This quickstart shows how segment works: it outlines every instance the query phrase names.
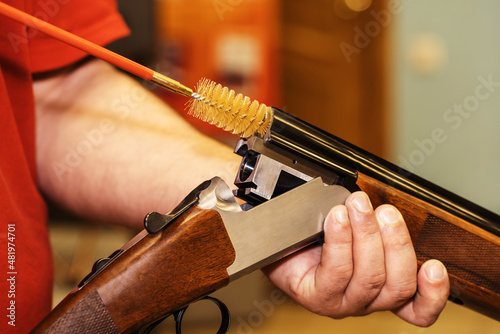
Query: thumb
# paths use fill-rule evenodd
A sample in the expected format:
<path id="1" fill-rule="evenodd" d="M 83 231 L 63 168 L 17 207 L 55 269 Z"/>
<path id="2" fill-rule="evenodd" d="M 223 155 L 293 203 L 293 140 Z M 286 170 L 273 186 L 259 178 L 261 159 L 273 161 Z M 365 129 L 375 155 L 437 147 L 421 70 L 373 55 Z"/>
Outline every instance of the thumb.
<path id="1" fill-rule="evenodd" d="M 404 320 L 422 327 L 428 327 L 434 323 L 445 306 L 449 295 L 450 287 L 448 275 L 445 267 L 439 260 L 429 260 L 423 264 L 418 273 L 417 280 L 417 292 L 413 298 L 400 308 L 393 312 Z"/>

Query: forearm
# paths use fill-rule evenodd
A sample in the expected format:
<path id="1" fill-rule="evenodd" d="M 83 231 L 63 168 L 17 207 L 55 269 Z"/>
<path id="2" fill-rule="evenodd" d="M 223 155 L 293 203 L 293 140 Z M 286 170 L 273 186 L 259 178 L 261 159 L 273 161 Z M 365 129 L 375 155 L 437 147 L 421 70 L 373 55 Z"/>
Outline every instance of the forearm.
<path id="1" fill-rule="evenodd" d="M 37 161 L 40 187 L 51 199 L 76 212 L 98 219 L 136 226 L 140 225 L 145 214 L 150 211 L 168 212 L 186 194 L 202 181 L 217 175 L 232 183 L 238 164 L 238 159 L 229 148 L 200 134 L 173 111 L 141 85 L 101 61 L 92 61 L 67 74 L 35 82 L 34 88 L 37 106 Z"/>

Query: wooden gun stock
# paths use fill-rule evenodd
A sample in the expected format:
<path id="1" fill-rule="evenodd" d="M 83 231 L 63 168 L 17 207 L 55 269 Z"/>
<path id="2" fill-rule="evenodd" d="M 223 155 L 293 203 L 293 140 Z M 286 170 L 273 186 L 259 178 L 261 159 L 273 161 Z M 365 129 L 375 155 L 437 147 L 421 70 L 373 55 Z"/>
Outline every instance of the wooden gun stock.
<path id="1" fill-rule="evenodd" d="M 106 270 L 92 277 L 79 288 L 74 289 L 31 333 L 133 333 L 161 318 L 230 283 L 226 268 L 235 260 L 235 253 L 220 215 L 215 210 L 203 210 L 193 206 L 176 219 L 162 231 L 152 234 L 144 230 L 120 250 L 118 255 L 114 257 L 106 264 Z"/>
<path id="2" fill-rule="evenodd" d="M 416 252 L 419 265 L 430 259 L 438 259 L 444 263 L 450 276 L 451 289 L 450 294 L 451 300 L 500 321 L 500 238 L 470 223 L 428 203 L 363 174 L 359 173 L 357 183 L 360 188 L 368 194 L 375 207 L 385 203 L 395 205 L 402 213 L 405 218 Z"/>

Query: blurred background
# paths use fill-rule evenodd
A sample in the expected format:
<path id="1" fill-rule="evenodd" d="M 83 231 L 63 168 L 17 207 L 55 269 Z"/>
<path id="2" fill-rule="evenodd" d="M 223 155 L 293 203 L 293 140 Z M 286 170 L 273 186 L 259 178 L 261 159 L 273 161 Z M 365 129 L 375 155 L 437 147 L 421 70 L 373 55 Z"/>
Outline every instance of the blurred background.
<path id="1" fill-rule="evenodd" d="M 499 2 L 491 0 L 468 1 L 464 0 L 308 0 L 155 0 L 119 0 L 120 8 L 133 33 L 130 37 L 113 44 L 111 48 L 193 88 L 201 77 L 207 77 L 261 102 L 278 107 L 446 188 L 495 212 L 500 214 L 500 130 L 500 75 Z M 227 304 L 233 315 L 231 333 L 469 333 L 499 333 L 500 323 L 450 303 L 437 324 L 425 330 L 407 324 L 388 312 L 361 318 L 334 320 L 320 317 L 303 310 L 274 289 L 260 272 L 234 283 L 215 295 Z M 58 302 L 90 269 L 95 260 L 122 246 L 134 233 L 128 230 L 101 226 L 54 215 L 51 222 L 56 277 L 54 302 Z M 188 313 L 184 328 L 186 333 L 215 333 L 218 326 L 218 314 L 214 306 L 201 302 Z M 186 99 L 150 86 L 146 86 L 182 112 Z M 238 139 L 190 118 L 203 131 L 231 145 Z M 154 333 L 174 333 L 172 323 L 167 322 Z"/>

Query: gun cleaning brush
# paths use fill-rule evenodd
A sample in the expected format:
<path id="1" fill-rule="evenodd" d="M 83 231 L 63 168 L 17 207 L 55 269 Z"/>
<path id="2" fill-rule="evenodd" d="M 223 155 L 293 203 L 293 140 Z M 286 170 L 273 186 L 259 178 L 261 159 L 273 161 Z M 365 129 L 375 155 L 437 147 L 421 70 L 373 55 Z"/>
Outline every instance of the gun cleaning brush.
<path id="1" fill-rule="evenodd" d="M 228 88 L 207 79 L 202 79 L 199 82 L 193 94 L 191 95 L 192 99 L 187 102 L 188 114 L 214 125 L 222 129 L 246 138 L 254 134 L 264 135 L 270 125 L 273 113 L 272 108 L 251 99 L 241 94 L 237 94 Z"/>
<path id="2" fill-rule="evenodd" d="M 205 121 L 242 137 L 248 137 L 254 134 L 264 135 L 271 122 L 272 114 L 272 108 L 239 94 L 210 80 L 204 79 L 199 82 L 195 92 L 190 88 L 164 75 L 93 43 L 10 6 L 0 2 L 0 13 L 10 18 L 37 30 L 110 63 L 124 70 L 179 94 L 192 98 L 189 104 L 189 113 Z"/>

